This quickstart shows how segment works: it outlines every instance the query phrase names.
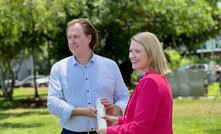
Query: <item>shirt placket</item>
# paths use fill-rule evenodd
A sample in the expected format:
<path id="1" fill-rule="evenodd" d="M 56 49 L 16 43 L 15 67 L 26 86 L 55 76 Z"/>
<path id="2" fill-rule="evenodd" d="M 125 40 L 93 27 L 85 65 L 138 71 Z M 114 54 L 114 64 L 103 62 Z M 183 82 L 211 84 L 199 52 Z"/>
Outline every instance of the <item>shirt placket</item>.
<path id="1" fill-rule="evenodd" d="M 92 102 L 91 97 L 92 93 L 91 95 L 91 91 L 90 84 L 89 79 L 90 81 L 89 76 L 89 71 L 88 67 L 84 67 L 85 72 L 85 76 L 86 90 L 87 102 L 88 106 L 92 106 Z M 89 126 L 88 130 L 89 130 L 93 131 L 94 130 L 93 125 L 93 121 L 91 118 L 89 121 Z"/>

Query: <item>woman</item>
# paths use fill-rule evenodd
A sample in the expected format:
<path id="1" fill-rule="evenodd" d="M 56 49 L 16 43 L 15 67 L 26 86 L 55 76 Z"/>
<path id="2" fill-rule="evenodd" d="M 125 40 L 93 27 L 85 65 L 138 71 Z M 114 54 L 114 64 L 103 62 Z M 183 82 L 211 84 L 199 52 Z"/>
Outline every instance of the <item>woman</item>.
<path id="1" fill-rule="evenodd" d="M 172 125 L 172 111 L 173 101 L 171 89 L 169 84 L 166 78 L 166 75 L 168 72 L 167 62 L 161 45 L 159 41 L 155 35 L 149 32 L 143 32 L 139 33 L 132 37 L 129 52 L 129 57 L 132 63 L 132 68 L 139 71 L 145 75 L 141 78 L 134 91 L 128 103 L 124 116 L 114 117 L 105 115 L 103 118 L 107 121 L 108 127 L 106 128 L 97 129 L 97 133 L 102 134 L 165 134 L 173 134 Z"/>

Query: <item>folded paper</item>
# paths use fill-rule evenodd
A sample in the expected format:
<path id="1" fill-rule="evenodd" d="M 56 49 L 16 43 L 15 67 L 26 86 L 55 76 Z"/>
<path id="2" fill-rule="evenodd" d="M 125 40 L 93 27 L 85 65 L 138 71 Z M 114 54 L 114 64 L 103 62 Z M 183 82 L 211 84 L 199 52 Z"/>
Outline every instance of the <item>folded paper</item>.
<path id="1" fill-rule="evenodd" d="M 107 125 L 106 120 L 102 118 L 105 114 L 105 109 L 103 104 L 101 103 L 100 98 L 96 100 L 97 117 L 98 127 L 98 128 L 102 128 L 107 127 Z"/>

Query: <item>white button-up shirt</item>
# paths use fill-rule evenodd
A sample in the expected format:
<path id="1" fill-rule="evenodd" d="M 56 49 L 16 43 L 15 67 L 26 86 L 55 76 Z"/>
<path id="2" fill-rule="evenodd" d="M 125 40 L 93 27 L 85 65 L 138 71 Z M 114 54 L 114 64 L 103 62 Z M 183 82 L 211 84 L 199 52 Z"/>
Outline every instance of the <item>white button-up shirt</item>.
<path id="1" fill-rule="evenodd" d="M 49 86 L 48 97 L 48 109 L 50 113 L 60 118 L 60 121 L 63 128 L 70 130 L 79 132 L 90 131 L 95 131 L 98 127 L 96 118 L 89 117 L 85 116 L 71 116 L 72 110 L 76 107 L 81 107 L 96 106 L 96 100 L 99 98 L 105 98 L 112 102 L 120 107 L 124 113 L 126 106 L 129 99 L 129 93 L 127 88 L 123 80 L 119 69 L 116 63 L 112 60 L 94 54 L 88 65 L 84 66 L 78 63 L 73 56 L 64 59 L 54 64 L 51 69 Z"/>

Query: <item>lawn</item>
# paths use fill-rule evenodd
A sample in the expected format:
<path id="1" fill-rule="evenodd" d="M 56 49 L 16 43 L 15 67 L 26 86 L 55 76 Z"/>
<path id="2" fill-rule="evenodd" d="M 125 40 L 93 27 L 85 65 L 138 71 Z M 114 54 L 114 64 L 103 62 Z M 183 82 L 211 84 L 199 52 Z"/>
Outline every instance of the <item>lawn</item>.
<path id="1" fill-rule="evenodd" d="M 0 134 L 57 134 L 60 132 L 61 128 L 59 124 L 59 120 L 54 116 L 49 114 L 47 110 L 46 105 L 45 99 L 47 96 L 47 89 L 45 88 L 39 88 L 40 99 L 36 100 L 37 103 L 32 103 L 34 102 L 32 98 L 34 97 L 34 89 L 30 88 L 19 88 L 14 90 L 14 99 L 13 103 L 7 102 L 1 99 L 0 97 L 0 121 Z"/>
<path id="2" fill-rule="evenodd" d="M 59 119 L 54 116 L 49 114 L 47 110 L 45 100 L 47 96 L 47 88 L 42 88 L 38 90 L 41 97 L 37 100 L 34 101 L 39 103 L 33 103 L 34 89 L 30 88 L 19 88 L 14 90 L 14 102 L 7 102 L 0 98 L 0 134 L 40 134 L 57 134 L 61 132 L 61 127 L 59 123 Z M 189 97 L 185 98 L 178 98 L 174 99 L 173 124 L 174 134 L 221 134 L 221 96 L 218 92 L 218 84 L 217 83 L 210 85 L 209 90 L 208 97 L 193 98 Z"/>

